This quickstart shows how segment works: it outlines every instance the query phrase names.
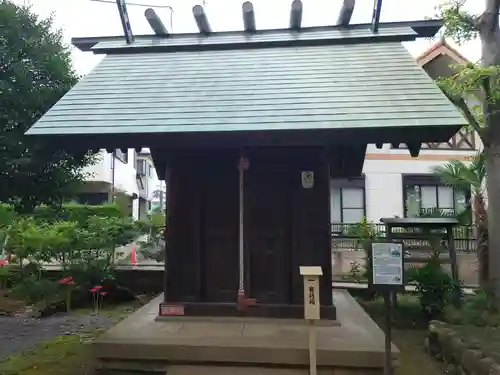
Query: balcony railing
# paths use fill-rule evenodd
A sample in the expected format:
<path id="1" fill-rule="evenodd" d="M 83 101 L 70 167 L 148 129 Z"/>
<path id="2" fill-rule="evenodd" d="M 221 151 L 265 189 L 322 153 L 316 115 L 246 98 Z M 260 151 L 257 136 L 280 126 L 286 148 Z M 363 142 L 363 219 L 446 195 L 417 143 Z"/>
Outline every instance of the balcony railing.
<path id="1" fill-rule="evenodd" d="M 332 248 L 335 250 L 350 250 L 352 251 L 360 249 L 360 237 L 355 234 L 355 227 L 359 224 L 332 223 L 331 228 Z M 456 252 L 465 253 L 472 253 L 476 251 L 476 243 L 474 233 L 474 227 L 470 226 L 458 226 L 453 228 L 454 241 Z M 370 224 L 371 228 L 376 233 L 378 238 L 386 238 L 386 229 L 384 224 L 380 224 Z"/>

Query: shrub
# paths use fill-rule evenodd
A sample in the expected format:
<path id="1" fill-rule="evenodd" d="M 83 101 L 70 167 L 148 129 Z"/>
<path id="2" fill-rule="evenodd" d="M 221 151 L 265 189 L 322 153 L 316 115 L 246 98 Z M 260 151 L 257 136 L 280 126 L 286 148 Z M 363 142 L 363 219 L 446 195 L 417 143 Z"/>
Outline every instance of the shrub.
<path id="1" fill-rule="evenodd" d="M 137 223 L 140 233 L 147 234 L 146 240 L 139 243 L 139 252 L 147 259 L 153 259 L 159 262 L 165 261 L 165 254 L 164 247 L 165 243 L 164 239 L 165 225 L 165 214 L 161 212 L 152 212 L 148 217 L 148 219 Z"/>
<path id="2" fill-rule="evenodd" d="M 415 267 L 410 268 L 407 274 L 410 283 L 416 284 L 416 288 L 419 294 L 420 305 L 424 313 L 430 320 L 441 316 L 450 299 L 454 286 L 453 279 L 442 269 L 438 251 L 431 256 L 431 257 L 425 265 L 419 268 Z"/>
<path id="3" fill-rule="evenodd" d="M 118 205 L 113 204 L 109 204 L 98 206 L 75 204 L 65 204 L 60 207 L 46 206 L 40 206 L 35 209 L 34 216 L 37 220 L 50 222 L 59 221 L 65 221 L 76 222 L 85 227 L 89 217 L 95 216 L 102 217 L 124 218 L 124 215 Z"/>
<path id="4" fill-rule="evenodd" d="M 49 302 L 59 301 L 63 299 L 59 285 L 56 281 L 40 278 L 34 275 L 30 275 L 17 284 L 11 291 L 11 293 L 14 297 L 22 299 L 28 303 L 33 304 L 44 301 Z"/>
<path id="5" fill-rule="evenodd" d="M 478 326 L 485 327 L 496 327 L 500 326 L 500 316 L 498 313 L 498 303 L 492 290 L 488 288 L 482 288 L 477 290 L 476 290 L 474 295 L 467 296 L 464 300 L 460 310 L 452 306 L 445 307 L 445 320 L 452 324 L 457 324 Z"/>

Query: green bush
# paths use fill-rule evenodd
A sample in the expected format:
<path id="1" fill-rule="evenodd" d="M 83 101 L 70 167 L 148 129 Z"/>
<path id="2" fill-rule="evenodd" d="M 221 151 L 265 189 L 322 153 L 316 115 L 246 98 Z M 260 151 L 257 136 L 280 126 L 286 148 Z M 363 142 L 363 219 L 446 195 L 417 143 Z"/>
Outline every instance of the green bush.
<path id="1" fill-rule="evenodd" d="M 107 217 L 122 218 L 125 216 L 119 206 L 114 204 L 109 204 L 98 206 L 75 204 L 66 204 L 61 207 L 44 206 L 40 206 L 36 208 L 33 216 L 38 220 L 50 222 L 59 221 L 65 221 L 76 222 L 84 226 L 87 222 L 89 217 L 95 216 L 102 217 Z"/>
<path id="2" fill-rule="evenodd" d="M 419 295 L 420 305 L 425 315 L 430 319 L 441 317 L 445 308 L 449 302 L 454 286 L 452 278 L 442 269 L 439 257 L 439 253 L 435 252 L 425 265 L 419 268 L 413 267 L 409 269 L 407 275 L 410 283 L 415 284 Z"/>
<path id="3" fill-rule="evenodd" d="M 11 290 L 11 294 L 15 297 L 23 300 L 30 304 L 34 304 L 43 301 L 52 302 L 62 300 L 61 289 L 57 281 L 50 280 L 36 277 L 35 275 L 31 275 L 22 280 Z"/>
<path id="4" fill-rule="evenodd" d="M 141 234 L 146 234 L 147 236 L 145 241 L 139 242 L 139 252 L 143 255 L 145 259 L 153 259 L 159 262 L 164 262 L 166 253 L 164 248 L 165 242 L 164 236 L 166 223 L 165 222 L 165 214 L 161 212 L 153 212 L 148 215 L 148 219 L 143 221 L 137 222 L 137 227 Z"/>
<path id="5" fill-rule="evenodd" d="M 482 288 L 475 291 L 474 295 L 466 296 L 460 309 L 451 306 L 445 307 L 445 319 L 448 323 L 460 325 L 470 325 L 484 327 L 500 327 L 500 316 L 498 307 L 498 303 L 494 295 L 493 291 L 486 288 Z"/>

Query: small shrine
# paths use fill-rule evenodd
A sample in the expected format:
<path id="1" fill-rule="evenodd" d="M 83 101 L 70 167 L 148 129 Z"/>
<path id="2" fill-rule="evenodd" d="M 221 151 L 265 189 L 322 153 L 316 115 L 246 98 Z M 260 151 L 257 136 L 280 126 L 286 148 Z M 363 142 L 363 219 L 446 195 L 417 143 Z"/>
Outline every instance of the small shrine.
<path id="1" fill-rule="evenodd" d="M 289 27 L 271 30 L 258 30 L 253 5 L 249 1 L 242 4 L 243 31 L 213 32 L 204 8 L 198 4 L 192 9 L 199 33 L 177 34 L 170 33 L 152 8 L 144 13 L 153 31 L 152 35 L 133 35 L 124 1 L 117 0 L 125 36 L 73 38 L 72 44 L 81 50 L 106 55 L 100 64 L 72 89 L 27 132 L 28 136 L 50 138 L 58 145 L 66 145 L 76 152 L 98 149 L 150 148 L 159 175 L 167 185 L 167 222 L 164 296 L 158 308 L 159 316 L 237 317 L 302 318 L 304 297 L 299 266 L 320 266 L 323 274 L 320 279 L 321 318 L 335 321 L 337 316 L 332 297 L 332 270 L 330 228 L 330 177 L 358 177 L 362 170 L 367 144 L 406 144 L 411 156 L 418 156 L 422 142 L 447 142 L 466 122 L 453 105 L 414 60 L 401 43 L 434 36 L 443 23 L 438 20 L 380 23 L 381 0 L 375 0 L 372 22 L 364 24 L 350 24 L 354 1 L 345 0 L 334 26 L 301 27 L 303 4 L 298 0 L 291 2 Z M 122 357 L 152 358 L 151 352 L 141 352 L 135 342 Z M 318 358 L 318 365 L 331 361 L 352 358 L 326 354 Z M 116 355 L 111 342 L 100 352 Z M 157 355 L 163 359 L 178 351 L 162 350 Z M 359 354 L 350 362 L 359 367 Z M 152 336 L 159 329 L 149 328 Z"/>

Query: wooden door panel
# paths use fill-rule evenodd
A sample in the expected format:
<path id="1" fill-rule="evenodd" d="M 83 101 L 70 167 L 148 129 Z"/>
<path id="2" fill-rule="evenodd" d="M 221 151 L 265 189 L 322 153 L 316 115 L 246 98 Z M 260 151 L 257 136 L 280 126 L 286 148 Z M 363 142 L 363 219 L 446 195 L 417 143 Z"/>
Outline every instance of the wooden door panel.
<path id="1" fill-rule="evenodd" d="M 235 160 L 222 160 L 218 158 L 203 160 L 203 199 L 202 220 L 203 271 L 203 287 L 204 302 L 235 302 L 237 297 L 239 274 L 238 249 L 239 192 L 238 187 L 238 173 Z"/>
<path id="2" fill-rule="evenodd" d="M 290 248 L 290 238 L 288 178 L 286 165 L 278 164 L 271 164 L 268 159 L 261 163 L 251 161 L 251 166 L 245 177 L 245 239 L 250 271 L 250 295 L 260 303 L 288 303 L 289 297 L 289 271 L 288 256 Z"/>
<path id="3" fill-rule="evenodd" d="M 218 234 L 216 233 L 207 233 L 205 237 L 206 244 L 205 249 L 207 256 L 204 264 L 205 270 L 205 300 L 211 302 L 234 302 L 237 297 L 238 282 L 239 278 L 238 255 L 237 248 L 238 242 L 238 238 L 228 236 L 227 233 Z"/>

